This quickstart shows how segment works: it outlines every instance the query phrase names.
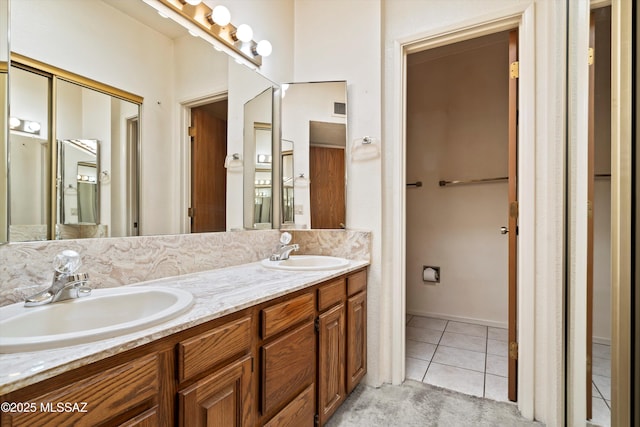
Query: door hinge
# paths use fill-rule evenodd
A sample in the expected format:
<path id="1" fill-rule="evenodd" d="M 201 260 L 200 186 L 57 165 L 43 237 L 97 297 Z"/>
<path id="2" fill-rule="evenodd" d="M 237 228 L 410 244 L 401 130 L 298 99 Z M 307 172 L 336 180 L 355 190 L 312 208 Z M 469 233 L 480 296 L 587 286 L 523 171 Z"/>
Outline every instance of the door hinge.
<path id="1" fill-rule="evenodd" d="M 188 208 L 188 217 L 192 217 L 191 218 L 195 216 L 195 208 L 190 208 L 192 207 Z"/>
<path id="2" fill-rule="evenodd" d="M 510 64 L 510 77 L 511 79 L 515 79 L 519 78 L 519 61 L 515 61 Z"/>
<path id="3" fill-rule="evenodd" d="M 594 63 L 594 48 L 590 47 L 588 50 L 588 63 L 589 65 L 593 65 Z"/>
<path id="4" fill-rule="evenodd" d="M 196 131 L 195 127 L 191 126 L 189 126 L 188 129 L 188 135 L 192 137 L 196 136 Z"/>
<path id="5" fill-rule="evenodd" d="M 516 201 L 510 203 L 509 212 L 510 217 L 518 219 L 518 202 Z"/>
<path id="6" fill-rule="evenodd" d="M 320 331 L 320 320 L 318 316 L 316 319 L 315 317 L 314 323 L 315 331 L 318 332 Z"/>
<path id="7" fill-rule="evenodd" d="M 254 370 L 254 359 L 252 356 L 251 361 L 251 371 L 253 374 Z"/>
<path id="8" fill-rule="evenodd" d="M 513 341 L 509 343 L 509 358 L 512 359 L 517 360 L 518 358 L 518 343 L 514 341 Z"/>
<path id="9" fill-rule="evenodd" d="M 587 203 L 587 209 L 588 217 L 590 220 L 593 216 L 593 202 L 590 200 L 588 200 Z"/>
<path id="10" fill-rule="evenodd" d="M 320 415 L 316 414 L 314 416 L 314 423 L 315 425 L 319 425 L 319 416 Z"/>

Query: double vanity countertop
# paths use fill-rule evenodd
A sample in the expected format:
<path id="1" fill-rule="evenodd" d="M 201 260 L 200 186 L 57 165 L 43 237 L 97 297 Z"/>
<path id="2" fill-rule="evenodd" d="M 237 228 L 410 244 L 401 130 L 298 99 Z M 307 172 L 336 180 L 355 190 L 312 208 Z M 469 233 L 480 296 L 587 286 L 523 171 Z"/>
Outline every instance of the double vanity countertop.
<path id="1" fill-rule="evenodd" d="M 310 271 L 286 271 L 265 268 L 258 262 L 138 283 L 130 286 L 149 286 L 178 288 L 191 292 L 194 297 L 194 304 L 187 312 L 163 323 L 143 330 L 115 337 L 83 344 L 38 351 L 7 354 L 0 354 L 0 394 L 4 394 L 88 364 L 148 343 L 206 322 L 311 286 L 362 268 L 369 265 L 368 261 L 350 260 L 349 265 L 341 269 Z"/>

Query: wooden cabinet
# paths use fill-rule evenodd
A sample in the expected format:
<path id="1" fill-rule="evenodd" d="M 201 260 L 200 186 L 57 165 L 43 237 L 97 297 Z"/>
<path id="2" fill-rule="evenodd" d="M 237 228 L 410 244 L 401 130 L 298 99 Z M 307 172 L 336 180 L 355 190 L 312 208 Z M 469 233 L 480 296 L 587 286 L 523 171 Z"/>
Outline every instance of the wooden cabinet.
<path id="1" fill-rule="evenodd" d="M 364 269 L 242 310 L 79 368 L 1 396 L 0 401 L 32 405 L 33 411 L 5 411 L 0 418 L 0 426 L 41 426 L 64 425 L 84 426 L 107 425 L 132 427 L 197 426 L 228 426 L 309 427 L 326 422 L 366 373 L 366 273 Z M 77 405 L 68 409 L 65 404 Z"/>
<path id="2" fill-rule="evenodd" d="M 164 380 L 165 353 L 153 353 L 118 365 L 76 381 L 65 384 L 50 383 L 45 387 L 53 390 L 27 399 L 7 399 L 7 401 L 18 403 L 23 406 L 16 412 L 2 412 L 2 426 L 51 426 L 56 425 L 93 426 L 104 423 L 113 425 L 142 426 L 146 425 L 165 426 L 172 425 L 170 412 L 162 405 L 161 384 Z"/>
<path id="3" fill-rule="evenodd" d="M 345 390 L 345 306 L 343 302 L 319 315 L 318 322 L 318 340 L 319 344 L 318 359 L 318 414 L 319 424 L 323 425 L 344 400 L 346 395 Z"/>
<path id="4" fill-rule="evenodd" d="M 251 370 L 252 364 L 251 357 L 247 356 L 204 378 L 179 393 L 179 425 L 186 427 L 204 427 L 208 426 L 225 427 L 252 426 Z"/>
<path id="5" fill-rule="evenodd" d="M 346 393 L 350 394 L 366 373 L 367 346 L 366 333 L 366 291 L 362 291 L 348 298 L 347 303 L 347 327 L 346 336 L 347 340 L 346 377 Z"/>

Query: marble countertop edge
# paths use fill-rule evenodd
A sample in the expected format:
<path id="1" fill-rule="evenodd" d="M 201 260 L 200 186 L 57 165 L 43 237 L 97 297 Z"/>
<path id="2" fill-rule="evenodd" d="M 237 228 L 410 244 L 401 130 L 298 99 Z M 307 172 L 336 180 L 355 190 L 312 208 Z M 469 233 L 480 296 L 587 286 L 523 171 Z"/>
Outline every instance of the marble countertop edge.
<path id="1" fill-rule="evenodd" d="M 369 265 L 369 261 L 350 260 L 350 264 L 344 268 L 333 270 L 303 271 L 284 271 L 265 268 L 258 262 L 137 283 L 129 286 L 161 286 L 181 288 L 190 291 L 194 296 L 194 304 L 186 313 L 155 326 L 123 335 L 82 344 L 37 351 L 0 354 L 0 395 L 5 394 L 69 371 L 104 359 L 244 309 L 349 273 Z"/>

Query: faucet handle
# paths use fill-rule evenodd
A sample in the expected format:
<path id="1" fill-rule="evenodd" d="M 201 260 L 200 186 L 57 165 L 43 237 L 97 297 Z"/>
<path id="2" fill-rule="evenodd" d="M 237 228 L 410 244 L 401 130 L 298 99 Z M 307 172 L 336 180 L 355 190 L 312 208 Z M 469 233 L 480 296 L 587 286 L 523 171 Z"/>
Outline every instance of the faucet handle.
<path id="1" fill-rule="evenodd" d="M 280 239 L 280 243 L 284 245 L 288 245 L 291 241 L 292 239 L 292 235 L 288 232 L 283 232 L 281 235 Z"/>
<path id="2" fill-rule="evenodd" d="M 78 270 L 81 265 L 81 260 L 80 256 L 76 251 L 70 250 L 63 250 L 54 257 L 53 263 L 53 267 L 57 272 L 65 274 L 72 274 Z"/>

